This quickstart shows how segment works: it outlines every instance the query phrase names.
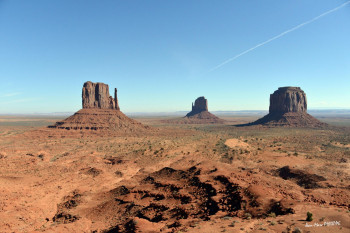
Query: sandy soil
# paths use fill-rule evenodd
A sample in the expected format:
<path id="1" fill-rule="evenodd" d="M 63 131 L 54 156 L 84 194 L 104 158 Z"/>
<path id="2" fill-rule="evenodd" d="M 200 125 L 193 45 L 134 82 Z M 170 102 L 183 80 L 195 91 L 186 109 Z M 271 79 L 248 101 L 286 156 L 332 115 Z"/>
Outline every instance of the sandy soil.
<path id="1" fill-rule="evenodd" d="M 225 145 L 231 148 L 236 148 L 249 149 L 250 147 L 250 145 L 248 143 L 244 142 L 239 139 L 233 138 L 229 139 L 227 139 L 225 143 Z"/>
<path id="2" fill-rule="evenodd" d="M 309 129 L 253 127 L 236 127 L 232 125 L 169 125 L 161 123 L 161 119 L 148 119 L 143 122 L 158 130 L 140 135 L 117 135 L 86 131 L 69 131 L 20 125 L 0 126 L 0 232 L 284 232 L 296 232 L 298 228 L 304 232 L 350 232 L 350 147 L 350 128 Z M 313 214 L 313 221 L 306 221 L 307 211 Z M 232 119 L 241 123 L 243 119 Z"/>

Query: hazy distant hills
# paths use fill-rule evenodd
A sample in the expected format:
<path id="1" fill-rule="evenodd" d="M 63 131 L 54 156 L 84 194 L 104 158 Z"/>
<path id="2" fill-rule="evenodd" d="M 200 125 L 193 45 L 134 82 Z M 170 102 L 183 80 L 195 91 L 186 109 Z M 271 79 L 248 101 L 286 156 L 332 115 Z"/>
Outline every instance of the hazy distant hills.
<path id="1" fill-rule="evenodd" d="M 312 109 L 307 112 L 318 117 L 350 117 L 350 109 Z M 214 114 L 218 116 L 260 116 L 268 114 L 268 110 L 242 110 L 240 111 L 210 111 Z M 126 115 L 131 116 L 165 116 L 185 116 L 188 111 L 177 111 L 175 112 L 127 112 Z"/>
<path id="2" fill-rule="evenodd" d="M 350 109 L 311 109 L 307 112 L 317 117 L 350 117 Z M 126 115 L 132 117 L 164 117 L 168 116 L 177 117 L 185 116 L 188 111 L 177 111 L 175 112 L 126 112 Z M 220 116 L 260 116 L 268 114 L 268 110 L 242 110 L 240 111 L 210 111 L 214 114 Z M 0 114 L 2 116 L 40 116 L 45 117 L 43 116 L 56 117 L 63 117 L 72 115 L 75 112 L 55 112 L 51 113 L 42 113 L 20 114 Z"/>

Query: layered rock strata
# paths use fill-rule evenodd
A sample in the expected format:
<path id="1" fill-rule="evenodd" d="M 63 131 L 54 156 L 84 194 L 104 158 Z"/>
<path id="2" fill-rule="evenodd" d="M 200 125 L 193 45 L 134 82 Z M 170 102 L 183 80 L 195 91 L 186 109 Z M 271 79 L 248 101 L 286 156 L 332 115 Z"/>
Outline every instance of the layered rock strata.
<path id="1" fill-rule="evenodd" d="M 319 121 L 307 113 L 307 102 L 306 95 L 303 90 L 299 87 L 280 87 L 274 93 L 270 95 L 270 101 L 269 114 L 261 118 L 254 122 L 248 125 L 256 125 L 258 124 L 276 126 L 284 126 L 307 127 L 319 127 L 326 126 L 326 124 Z"/>
<path id="2" fill-rule="evenodd" d="M 134 132 L 147 130 L 150 128 L 128 117 L 120 111 L 117 95 L 117 88 L 114 89 L 114 99 L 109 94 L 109 88 L 107 84 L 101 83 L 94 83 L 89 81 L 84 83 L 82 91 L 82 105 L 83 109 L 80 110 L 73 115 L 62 121 L 56 122 L 56 124 L 48 127 L 51 128 L 73 130 L 111 130 L 117 132 Z"/>
<path id="3" fill-rule="evenodd" d="M 306 95 L 303 90 L 300 89 L 300 87 L 280 87 L 274 93 L 270 95 L 270 102 L 269 113 L 272 114 L 282 114 L 290 112 L 295 112 L 306 113 L 307 109 L 307 104 Z"/>
<path id="4" fill-rule="evenodd" d="M 93 83 L 89 81 L 85 83 L 84 84 L 82 91 L 82 102 L 83 108 L 90 108 L 109 109 L 113 109 L 120 110 L 117 97 L 117 89 L 115 88 L 114 94 L 114 98 L 111 98 L 113 97 L 109 95 L 109 87 L 107 84 L 101 83 Z"/>
<path id="5" fill-rule="evenodd" d="M 202 97 L 197 98 L 194 103 L 194 105 L 192 102 L 192 111 L 185 116 L 190 116 L 204 111 L 208 111 L 208 102 L 206 98 L 202 96 Z"/>
<path id="6" fill-rule="evenodd" d="M 204 96 L 197 98 L 194 103 L 194 105 L 192 102 L 192 111 L 190 112 L 183 118 L 182 122 L 185 123 L 191 124 L 191 123 L 195 124 L 198 123 L 223 123 L 224 121 L 208 111 L 208 103 L 207 99 Z"/>

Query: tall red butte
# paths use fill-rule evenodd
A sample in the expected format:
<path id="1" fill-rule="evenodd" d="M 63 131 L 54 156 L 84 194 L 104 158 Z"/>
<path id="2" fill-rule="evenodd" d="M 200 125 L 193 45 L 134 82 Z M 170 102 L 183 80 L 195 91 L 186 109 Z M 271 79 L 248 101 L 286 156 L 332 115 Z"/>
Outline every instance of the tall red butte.
<path id="1" fill-rule="evenodd" d="M 203 96 L 199 97 L 195 100 L 194 105 L 192 102 L 192 111 L 187 114 L 183 119 L 183 123 L 184 122 L 192 124 L 207 124 L 224 123 L 224 121 L 208 111 L 208 103 L 207 99 Z"/>
<path id="2" fill-rule="evenodd" d="M 270 95 L 270 101 L 269 114 L 261 118 L 254 122 L 248 125 L 256 125 L 281 126 L 304 127 L 322 127 L 328 124 L 321 122 L 312 116 L 307 113 L 307 101 L 305 92 L 299 87 L 280 87 L 274 93 Z"/>
<path id="3" fill-rule="evenodd" d="M 201 96 L 196 99 L 194 103 L 192 101 L 192 110 L 183 117 L 174 119 L 167 120 L 163 120 L 161 121 L 165 123 L 176 124 L 221 124 L 225 123 L 225 120 L 219 118 L 213 114 L 208 111 L 208 100 L 203 96 Z"/>
<path id="4" fill-rule="evenodd" d="M 89 81 L 84 83 L 82 90 L 82 109 L 77 112 L 73 115 L 62 121 L 56 122 L 54 126 L 49 126 L 49 128 L 72 130 L 108 130 L 120 132 L 134 132 L 146 130 L 150 128 L 128 117 L 120 111 L 117 95 L 117 89 L 114 90 L 114 98 L 109 95 L 109 85 L 102 83 L 94 83 Z"/>

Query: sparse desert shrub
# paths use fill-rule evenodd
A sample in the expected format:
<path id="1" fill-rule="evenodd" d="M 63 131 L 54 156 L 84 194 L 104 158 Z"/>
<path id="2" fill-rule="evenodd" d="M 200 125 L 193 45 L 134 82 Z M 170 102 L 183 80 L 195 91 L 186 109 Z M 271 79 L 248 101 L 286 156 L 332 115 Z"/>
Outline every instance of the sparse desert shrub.
<path id="1" fill-rule="evenodd" d="M 312 156 L 310 155 L 306 155 L 305 158 L 308 159 L 312 159 Z"/>
<path id="2" fill-rule="evenodd" d="M 249 213 L 245 213 L 244 216 L 245 219 L 250 220 L 252 217 L 253 216 Z"/>
<path id="3" fill-rule="evenodd" d="M 312 221 L 313 220 L 312 216 L 314 215 L 310 212 L 307 212 L 307 216 L 306 221 Z"/>
<path id="4" fill-rule="evenodd" d="M 294 231 L 291 233 L 302 233 L 302 230 L 300 228 L 296 227 L 295 227 Z"/>
<path id="5" fill-rule="evenodd" d="M 339 163 L 347 163 L 348 160 L 345 158 L 341 158 L 339 161 Z"/>
<path id="6" fill-rule="evenodd" d="M 271 217 L 276 218 L 276 214 L 273 212 L 272 212 L 268 214 L 268 217 Z"/>
<path id="7" fill-rule="evenodd" d="M 221 158 L 221 161 L 225 163 L 232 164 L 232 162 L 234 158 L 234 156 L 232 155 L 230 155 L 228 153 L 224 154 Z"/>
<path id="8" fill-rule="evenodd" d="M 123 173 L 119 171 L 115 171 L 115 175 L 118 177 L 122 177 L 123 175 Z"/>

